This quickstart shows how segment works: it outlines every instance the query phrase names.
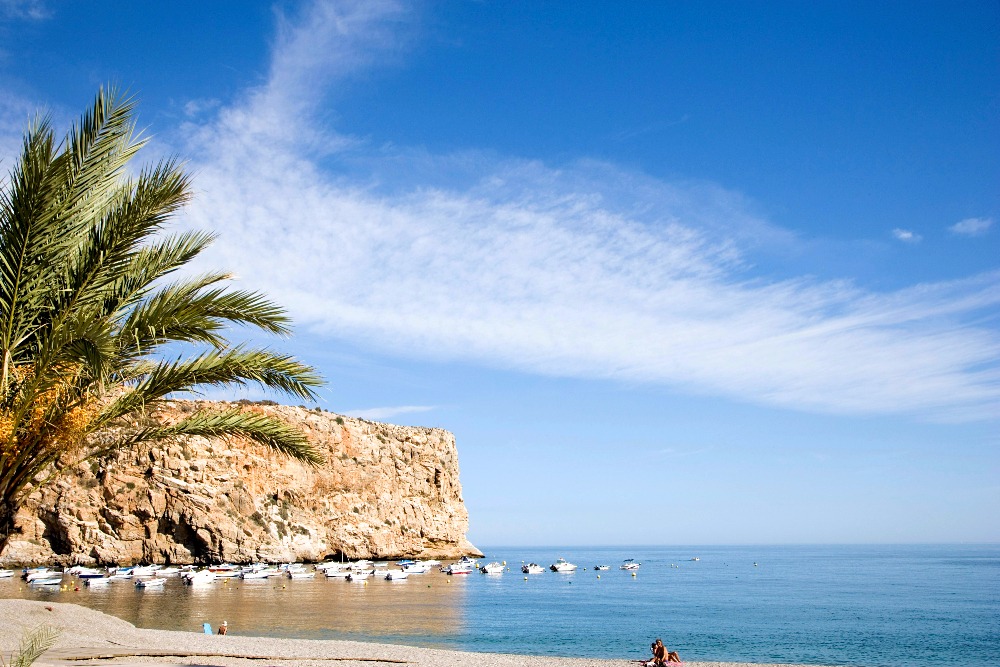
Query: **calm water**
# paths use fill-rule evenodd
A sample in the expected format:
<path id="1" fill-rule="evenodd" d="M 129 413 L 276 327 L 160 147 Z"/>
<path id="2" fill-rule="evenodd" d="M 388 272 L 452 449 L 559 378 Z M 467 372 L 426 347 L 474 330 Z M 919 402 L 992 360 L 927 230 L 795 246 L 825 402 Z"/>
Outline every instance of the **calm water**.
<path id="1" fill-rule="evenodd" d="M 512 571 L 499 576 L 474 575 L 450 577 L 434 572 L 397 582 L 370 579 L 366 585 L 339 580 L 232 582 L 194 589 L 171 580 L 162 592 L 140 592 L 127 583 L 114 583 L 102 590 L 31 590 L 19 580 L 0 580 L 0 597 L 25 597 L 84 604 L 148 628 L 199 630 L 203 621 L 216 625 L 227 619 L 232 634 L 384 641 L 478 651 L 636 659 L 647 657 L 649 641 L 659 635 L 686 660 L 709 660 L 907 667 L 928 665 L 1000 666 L 1000 546 L 937 545 L 933 546 L 847 546 L 564 548 L 487 548 L 487 560 L 506 560 Z M 563 556 L 582 568 L 573 574 L 521 575 L 521 560 L 548 565 Z M 617 569 L 623 559 L 632 557 L 643 563 L 636 577 Z M 600 562 L 612 565 L 612 571 L 597 573 L 591 568 Z"/>

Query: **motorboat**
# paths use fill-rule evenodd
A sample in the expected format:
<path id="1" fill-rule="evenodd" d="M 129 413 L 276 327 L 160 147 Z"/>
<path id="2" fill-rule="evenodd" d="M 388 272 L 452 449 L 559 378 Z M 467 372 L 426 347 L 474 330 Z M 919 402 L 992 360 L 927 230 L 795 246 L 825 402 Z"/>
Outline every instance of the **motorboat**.
<path id="1" fill-rule="evenodd" d="M 325 569 L 324 573 L 327 578 L 347 578 L 353 572 L 347 568 L 335 568 L 331 567 Z"/>
<path id="2" fill-rule="evenodd" d="M 280 573 L 276 568 L 267 568 L 265 569 L 244 571 L 239 574 L 239 577 L 244 580 L 260 580 L 267 579 Z"/>
<path id="3" fill-rule="evenodd" d="M 28 583 L 33 586 L 58 586 L 62 584 L 62 573 L 55 573 L 47 577 L 43 576 L 32 579 Z"/>
<path id="4" fill-rule="evenodd" d="M 84 585 L 91 587 L 103 586 L 108 584 L 111 582 L 111 578 L 107 576 L 102 577 L 92 577 L 84 579 Z"/>
<path id="5" fill-rule="evenodd" d="M 642 564 L 637 562 L 633 559 L 626 559 L 620 566 L 619 570 L 624 570 L 631 571 L 638 570 L 641 565 Z"/>
<path id="6" fill-rule="evenodd" d="M 346 578 L 349 581 L 361 581 L 365 580 L 371 576 L 371 572 L 367 570 L 352 570 Z"/>
<path id="7" fill-rule="evenodd" d="M 147 566 L 137 566 L 133 568 L 131 573 L 133 578 L 152 577 L 156 575 L 156 573 L 161 567 L 157 565 L 151 565 Z"/>
<path id="8" fill-rule="evenodd" d="M 156 572 L 156 576 L 163 577 L 177 575 L 181 573 L 181 568 L 174 566 L 170 567 L 166 567 L 161 569 Z"/>
<path id="9" fill-rule="evenodd" d="M 410 565 L 416 563 L 416 561 L 411 559 L 402 559 L 398 561 L 397 560 L 396 565 L 402 568 L 408 565 Z"/>
<path id="10" fill-rule="evenodd" d="M 577 569 L 577 565 L 567 562 L 564 558 L 559 558 L 554 564 L 550 565 L 550 569 L 555 572 L 559 572 L 566 573 L 575 571 Z"/>
<path id="11" fill-rule="evenodd" d="M 183 581 L 189 585 L 204 585 L 214 583 L 217 579 L 217 575 L 210 570 L 199 570 L 197 571 L 193 571 L 185 572 L 183 576 Z"/>
<path id="12" fill-rule="evenodd" d="M 208 571 L 212 572 L 216 577 L 223 578 L 228 578 L 237 577 L 241 572 L 240 568 L 235 565 L 229 564 L 220 564 L 222 565 L 209 566 Z"/>
<path id="13" fill-rule="evenodd" d="M 521 569 L 523 573 L 528 574 L 540 574 L 545 572 L 545 568 L 535 563 L 528 563 L 530 564 L 523 565 Z"/>
<path id="14" fill-rule="evenodd" d="M 493 561 L 481 567 L 480 571 L 485 574 L 502 574 L 504 570 L 504 566 L 502 563 Z"/>
<path id="15" fill-rule="evenodd" d="M 70 568 L 65 571 L 65 574 L 76 576 L 79 578 L 84 579 L 98 577 L 102 577 L 107 575 L 107 570 L 96 568 L 92 568 L 79 565 Z"/>
<path id="16" fill-rule="evenodd" d="M 423 574 L 427 572 L 431 569 L 431 565 L 425 562 L 412 562 L 401 566 L 402 570 L 408 574 Z"/>
<path id="17" fill-rule="evenodd" d="M 136 579 L 134 586 L 137 588 L 147 589 L 153 589 L 155 588 L 162 589 L 166 581 L 166 578 L 155 577 L 150 578 L 144 578 Z"/>
<path id="18" fill-rule="evenodd" d="M 436 559 L 428 559 L 421 561 L 425 564 L 430 567 L 437 566 L 441 565 L 441 561 Z"/>
<path id="19" fill-rule="evenodd" d="M 593 570 L 600 571 L 606 571 L 610 570 L 610 566 L 605 564 L 601 564 L 603 565 L 596 565 Z"/>
<path id="20" fill-rule="evenodd" d="M 303 568 L 301 569 L 288 569 L 285 574 L 290 579 L 309 579 L 314 578 L 316 574 L 315 570 L 310 571 Z"/>
<path id="21" fill-rule="evenodd" d="M 390 581 L 400 580 L 404 580 L 408 578 L 408 574 L 405 570 L 401 569 L 388 569 L 384 578 Z"/>
<path id="22" fill-rule="evenodd" d="M 473 559 L 467 556 L 463 556 L 456 562 L 450 564 L 441 569 L 447 574 L 467 574 L 479 568 L 477 562 Z"/>
<path id="23" fill-rule="evenodd" d="M 14 570 L 4 569 L 0 569 L 0 578 L 12 578 L 16 572 Z"/>
<path id="24" fill-rule="evenodd" d="M 57 571 L 52 570 L 49 568 L 45 567 L 43 568 L 37 568 L 26 571 L 23 577 L 28 583 L 32 583 L 38 580 L 42 579 L 59 577 L 60 581 L 62 577 L 62 573 Z"/>

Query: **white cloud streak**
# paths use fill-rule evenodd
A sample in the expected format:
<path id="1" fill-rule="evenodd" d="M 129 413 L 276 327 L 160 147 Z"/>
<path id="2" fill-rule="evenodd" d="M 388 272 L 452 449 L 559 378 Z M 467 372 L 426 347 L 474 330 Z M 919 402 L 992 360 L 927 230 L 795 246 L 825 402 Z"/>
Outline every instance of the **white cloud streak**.
<path id="1" fill-rule="evenodd" d="M 918 243 L 922 240 L 922 236 L 910 230 L 899 228 L 894 228 L 892 232 L 893 237 L 900 241 L 907 243 Z"/>
<path id="2" fill-rule="evenodd" d="M 221 238 L 203 259 L 203 266 L 234 268 L 243 286 L 261 289 L 288 308 L 298 323 L 318 333 L 414 359 L 458 361 L 540 374 L 668 385 L 686 391 L 796 409 L 853 414 L 913 413 L 940 420 L 994 418 L 1000 413 L 1000 337 L 994 323 L 1000 295 L 1000 271 L 888 293 L 867 292 L 848 281 L 758 278 L 748 257 L 756 246 L 789 243 L 795 236 L 760 219 L 739 195 L 706 183 L 667 183 L 606 164 L 583 160 L 556 166 L 480 153 L 432 155 L 416 150 L 383 150 L 329 130 L 313 120 L 324 90 L 399 52 L 396 35 L 407 30 L 408 9 L 392 2 L 315 4 L 295 19 L 282 18 L 268 82 L 217 113 L 210 125 L 186 124 L 178 152 L 191 157 L 198 195 L 183 217 L 185 225 L 216 230 Z M 405 406 L 354 412 L 376 420 L 427 406 Z"/>
<path id="3" fill-rule="evenodd" d="M 994 221 L 992 218 L 974 218 L 964 219 L 948 228 L 954 234 L 973 237 L 985 235 L 993 225 Z"/>

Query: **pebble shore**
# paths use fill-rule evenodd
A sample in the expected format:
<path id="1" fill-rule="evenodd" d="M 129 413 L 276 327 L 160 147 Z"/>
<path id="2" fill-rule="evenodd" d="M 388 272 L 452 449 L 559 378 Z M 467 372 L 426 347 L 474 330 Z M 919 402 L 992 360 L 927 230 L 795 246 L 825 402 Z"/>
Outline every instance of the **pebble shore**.
<path id="1" fill-rule="evenodd" d="M 638 660 L 607 660 L 476 653 L 352 641 L 283 639 L 230 635 L 222 636 L 185 632 L 140 629 L 125 621 L 79 605 L 8 599 L 0 602 L 0 654 L 6 660 L 17 648 L 23 634 L 45 624 L 59 630 L 59 636 L 54 646 L 35 663 L 36 667 L 58 667 L 98 665 L 128 666 L 175 665 L 235 667 L 390 667 L 397 664 L 418 667 L 636 667 Z M 684 662 L 685 667 L 766 667 L 744 663 Z"/>

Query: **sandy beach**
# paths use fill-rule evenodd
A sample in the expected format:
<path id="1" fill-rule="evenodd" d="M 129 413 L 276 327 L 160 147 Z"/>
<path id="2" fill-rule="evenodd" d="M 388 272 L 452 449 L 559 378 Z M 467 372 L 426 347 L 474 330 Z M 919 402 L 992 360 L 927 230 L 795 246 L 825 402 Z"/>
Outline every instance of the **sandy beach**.
<path id="1" fill-rule="evenodd" d="M 221 667 L 258 667 L 269 665 L 296 667 L 375 667 L 397 665 L 411 665 L 417 667 L 454 667 L 474 665 L 481 667 L 623 667 L 637 664 L 637 660 L 608 660 L 473 653 L 385 644 L 330 640 L 324 641 L 255 637 L 206 635 L 202 633 L 140 629 L 122 620 L 78 605 L 7 599 L 0 602 L 0 652 L 6 660 L 17 647 L 24 633 L 44 624 L 59 629 L 59 636 L 54 646 L 36 664 L 64 667 L 68 665 L 217 665 Z M 748 667 L 753 663 L 684 662 L 689 667 Z M 637 659 L 642 650 L 637 647 Z"/>

